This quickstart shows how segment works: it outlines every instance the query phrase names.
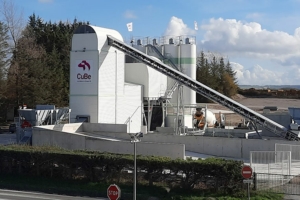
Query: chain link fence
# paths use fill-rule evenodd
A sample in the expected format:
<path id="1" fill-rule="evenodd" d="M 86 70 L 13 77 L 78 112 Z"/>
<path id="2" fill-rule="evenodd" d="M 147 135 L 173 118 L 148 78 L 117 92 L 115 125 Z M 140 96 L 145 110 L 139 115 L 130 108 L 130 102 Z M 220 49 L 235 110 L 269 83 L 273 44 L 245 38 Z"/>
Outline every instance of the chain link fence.
<path id="1" fill-rule="evenodd" d="M 255 190 L 259 190 L 272 192 L 285 194 L 300 195 L 300 175 L 296 176 L 290 175 L 275 174 L 261 173 L 254 173 L 254 182 L 253 180 Z"/>

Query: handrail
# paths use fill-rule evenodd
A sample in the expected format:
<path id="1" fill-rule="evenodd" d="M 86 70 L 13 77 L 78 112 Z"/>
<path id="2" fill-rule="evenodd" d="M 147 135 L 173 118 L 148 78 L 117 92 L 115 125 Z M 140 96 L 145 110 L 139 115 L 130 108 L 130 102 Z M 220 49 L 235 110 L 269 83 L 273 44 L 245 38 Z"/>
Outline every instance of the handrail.
<path id="1" fill-rule="evenodd" d="M 136 112 L 141 106 L 138 106 L 131 116 L 128 117 L 124 123 L 125 124 L 129 123 L 128 122 L 133 116 Z"/>

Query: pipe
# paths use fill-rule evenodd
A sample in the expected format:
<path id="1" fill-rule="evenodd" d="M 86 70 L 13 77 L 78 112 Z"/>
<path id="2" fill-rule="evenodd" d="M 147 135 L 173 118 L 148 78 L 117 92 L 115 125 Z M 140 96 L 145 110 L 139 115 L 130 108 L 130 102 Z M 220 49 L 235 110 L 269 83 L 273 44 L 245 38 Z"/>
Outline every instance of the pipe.
<path id="1" fill-rule="evenodd" d="M 133 187 L 134 192 L 133 199 L 136 200 L 136 182 L 137 180 L 136 178 L 137 174 L 136 176 L 137 171 L 136 166 L 136 141 L 134 141 L 134 189 Z"/>

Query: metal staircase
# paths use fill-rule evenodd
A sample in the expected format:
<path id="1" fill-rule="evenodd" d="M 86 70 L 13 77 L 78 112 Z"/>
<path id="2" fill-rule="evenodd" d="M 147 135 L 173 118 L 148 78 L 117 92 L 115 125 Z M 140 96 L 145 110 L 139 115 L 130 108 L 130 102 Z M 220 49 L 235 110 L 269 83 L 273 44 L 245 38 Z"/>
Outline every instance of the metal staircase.
<path id="1" fill-rule="evenodd" d="M 112 46 L 119 50 L 136 59 L 160 72 L 173 79 L 183 85 L 193 90 L 211 100 L 229 109 L 242 116 L 250 121 L 254 124 L 258 124 L 277 135 L 283 138 L 294 141 L 299 141 L 300 139 L 297 134 L 287 129 L 283 126 L 256 112 L 220 93 L 199 82 L 176 70 L 172 68 L 165 64 L 158 62 L 154 59 L 142 52 L 109 35 L 108 36 L 108 45 Z"/>

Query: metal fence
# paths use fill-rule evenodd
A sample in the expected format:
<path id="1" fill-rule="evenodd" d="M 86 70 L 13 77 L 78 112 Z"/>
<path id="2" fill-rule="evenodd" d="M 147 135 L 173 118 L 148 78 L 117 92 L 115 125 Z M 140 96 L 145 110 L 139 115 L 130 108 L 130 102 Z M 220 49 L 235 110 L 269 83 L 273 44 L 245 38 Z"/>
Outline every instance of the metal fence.
<path id="1" fill-rule="evenodd" d="M 250 151 L 250 165 L 255 173 L 260 173 L 277 174 L 286 175 L 290 175 L 291 173 L 291 151 Z"/>
<path id="2" fill-rule="evenodd" d="M 254 189 L 257 190 L 269 191 L 272 192 L 286 194 L 300 195 L 300 176 L 285 175 L 279 174 L 258 173 L 254 173 Z"/>

